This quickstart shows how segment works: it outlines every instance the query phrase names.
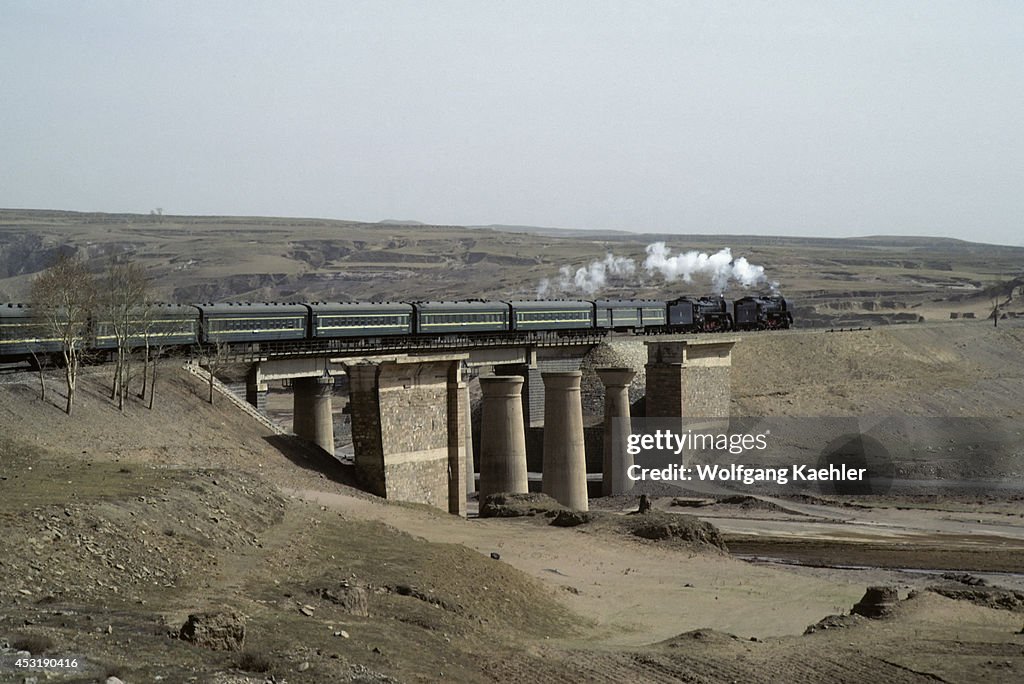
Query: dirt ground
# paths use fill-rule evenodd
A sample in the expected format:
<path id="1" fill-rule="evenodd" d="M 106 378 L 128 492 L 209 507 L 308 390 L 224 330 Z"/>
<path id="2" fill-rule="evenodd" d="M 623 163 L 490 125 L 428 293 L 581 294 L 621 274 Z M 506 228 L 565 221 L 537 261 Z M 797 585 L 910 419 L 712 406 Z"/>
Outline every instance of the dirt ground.
<path id="1" fill-rule="evenodd" d="M 1015 501 L 801 502 L 772 498 L 774 505 L 712 504 L 696 509 L 659 499 L 658 508 L 698 515 L 720 526 L 734 556 L 712 548 L 642 540 L 592 525 L 556 529 L 545 518 L 460 519 L 423 507 L 383 502 L 350 487 L 347 469 L 286 437 L 274 436 L 219 395 L 210 407 L 199 379 L 167 367 L 152 413 L 133 401 L 122 416 L 108 399 L 106 372 L 87 368 L 75 416 L 60 412 L 59 380 L 51 377 L 49 402 L 40 402 L 35 375 L 0 376 L 0 525 L 0 640 L 8 645 L 0 657 L 0 681 L 101 681 L 110 674 L 127 681 L 265 682 L 400 681 L 905 682 L 1024 680 L 1024 593 L 1020 594 L 1024 520 Z M 215 652 L 175 638 L 189 613 L 230 610 L 245 616 L 244 650 Z M 903 599 L 886 619 L 846 618 L 806 636 L 806 627 L 849 610 L 872 584 L 896 585 Z M 33 646 L 49 658 L 78 658 L 77 669 L 31 670 L 17 667 L 17 646 Z M 354 614 L 333 598 L 346 585 L 366 589 L 368 614 Z M 924 589 L 934 585 L 956 588 L 943 595 Z M 866 545 L 877 546 L 879 556 L 860 554 Z M 624 499 L 610 508 L 631 509 Z"/>

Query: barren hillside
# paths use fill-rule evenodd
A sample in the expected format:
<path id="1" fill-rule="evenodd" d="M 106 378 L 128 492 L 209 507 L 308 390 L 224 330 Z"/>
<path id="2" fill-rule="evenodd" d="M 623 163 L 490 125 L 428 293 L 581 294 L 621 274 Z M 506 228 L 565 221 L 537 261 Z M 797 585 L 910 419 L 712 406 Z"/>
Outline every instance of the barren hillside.
<path id="1" fill-rule="evenodd" d="M 612 253 L 643 263 L 646 245 L 663 240 L 673 252 L 732 250 L 733 255 L 764 266 L 768 281 L 775 281 L 796 307 L 799 326 L 850 325 L 949 319 L 952 314 L 986 318 L 995 304 L 1023 315 L 1024 249 L 944 239 L 892 238 L 821 239 L 719 235 L 657 235 L 518 228 L 511 230 L 387 222 L 377 224 L 300 218 L 152 216 L 0 209 L 0 300 L 24 299 L 31 277 L 61 253 L 81 253 L 100 271 L 112 254 L 129 254 L 146 268 L 162 298 L 183 302 L 238 299 L 283 301 L 490 298 L 534 298 L 542 278 L 556 279 L 564 265 L 572 272 Z M 640 268 L 632 277 L 610 278 L 600 295 L 670 298 L 684 294 L 707 294 L 712 288 L 707 280 L 669 282 Z M 726 294 L 740 297 L 748 291 L 733 286 Z M 561 296 L 590 296 L 568 290 Z"/>

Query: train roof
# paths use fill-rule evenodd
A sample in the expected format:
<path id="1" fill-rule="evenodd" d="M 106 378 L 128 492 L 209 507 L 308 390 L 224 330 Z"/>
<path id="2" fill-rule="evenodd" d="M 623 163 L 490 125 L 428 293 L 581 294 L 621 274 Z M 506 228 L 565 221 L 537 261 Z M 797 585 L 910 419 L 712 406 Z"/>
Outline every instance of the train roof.
<path id="1" fill-rule="evenodd" d="M 295 303 L 249 302 L 225 302 L 217 303 L 194 304 L 195 307 L 208 314 L 231 315 L 240 315 L 267 314 L 272 315 L 301 314 L 305 315 L 308 311 L 307 305 Z"/>
<path id="2" fill-rule="evenodd" d="M 593 302 L 582 300 L 511 300 L 506 302 L 517 309 L 526 310 L 563 310 L 567 308 L 593 309 Z"/>
<path id="3" fill-rule="evenodd" d="M 358 312 L 398 312 L 411 313 L 412 309 L 412 305 L 408 303 L 394 302 L 381 302 L 377 303 L 357 302 L 314 302 L 307 305 L 316 313 L 321 313 L 333 311 Z"/>
<path id="4" fill-rule="evenodd" d="M 183 311 L 195 313 L 195 308 L 193 305 L 159 302 L 150 303 L 150 307 L 162 311 Z"/>
<path id="5" fill-rule="evenodd" d="M 32 308 L 29 304 L 21 303 L 7 303 L 0 306 L 0 317 L 7 318 L 28 318 L 33 316 Z"/>
<path id="6" fill-rule="evenodd" d="M 472 300 L 470 301 L 431 301 L 415 302 L 411 303 L 420 311 L 450 311 L 454 310 L 459 311 L 508 311 L 508 304 L 500 301 L 488 301 Z"/>
<path id="7" fill-rule="evenodd" d="M 594 300 L 594 304 L 601 306 L 638 306 L 656 304 L 664 304 L 663 300 L 643 299 L 618 299 L 616 300 L 602 299 L 600 300 Z"/>

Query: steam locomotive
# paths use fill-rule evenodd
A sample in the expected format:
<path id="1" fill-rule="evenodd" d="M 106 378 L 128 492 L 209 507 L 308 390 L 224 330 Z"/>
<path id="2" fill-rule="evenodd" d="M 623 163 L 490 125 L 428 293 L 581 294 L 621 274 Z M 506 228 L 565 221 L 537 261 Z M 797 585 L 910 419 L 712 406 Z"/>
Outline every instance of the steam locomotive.
<path id="1" fill-rule="evenodd" d="M 602 330 L 642 334 L 709 332 L 789 328 L 794 321 L 783 296 L 775 295 L 739 298 L 730 308 L 724 297 L 682 297 L 672 300 L 557 300 L 384 302 L 380 303 L 225 303 L 186 305 L 157 305 L 150 310 L 129 341 L 132 346 L 187 347 L 223 343 L 231 345 L 285 341 L 362 339 L 370 346 L 377 340 L 403 337 L 420 339 L 507 333 L 550 332 L 565 334 Z M 30 361 L 41 355 L 56 355 L 61 349 L 61 342 L 34 316 L 30 307 L 22 304 L 0 304 L 0 362 Z M 97 317 L 90 321 L 85 345 L 89 350 L 108 353 L 117 346 L 110 322 Z"/>
<path id="2" fill-rule="evenodd" d="M 734 301 L 734 314 L 733 325 L 735 330 L 752 330 L 783 329 L 790 328 L 793 323 L 792 313 L 788 309 L 786 301 L 781 295 L 754 297 L 750 296 Z"/>

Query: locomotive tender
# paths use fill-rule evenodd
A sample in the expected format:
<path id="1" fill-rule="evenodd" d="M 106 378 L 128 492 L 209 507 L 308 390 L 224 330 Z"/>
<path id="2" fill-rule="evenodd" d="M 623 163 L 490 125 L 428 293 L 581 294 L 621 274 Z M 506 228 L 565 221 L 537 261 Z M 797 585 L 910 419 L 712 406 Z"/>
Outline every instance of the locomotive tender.
<path id="1" fill-rule="evenodd" d="M 784 297 L 773 295 L 738 299 L 730 309 L 724 297 L 681 297 L 670 301 L 652 300 L 534 300 L 489 301 L 485 300 L 363 303 L 218 303 L 194 305 L 156 305 L 150 314 L 146 335 L 151 346 L 180 346 L 343 339 L 374 339 L 403 336 L 422 337 L 470 336 L 483 333 L 554 332 L 559 335 L 596 330 L 642 334 L 790 328 L 793 319 Z M 32 361 L 32 357 L 59 353 L 62 344 L 33 317 L 29 306 L 21 304 L 0 304 L 0 362 Z M 97 317 L 90 323 L 86 345 L 89 349 L 107 353 L 117 345 L 109 322 Z M 139 332 L 129 340 L 132 347 L 142 347 L 147 340 Z"/>

